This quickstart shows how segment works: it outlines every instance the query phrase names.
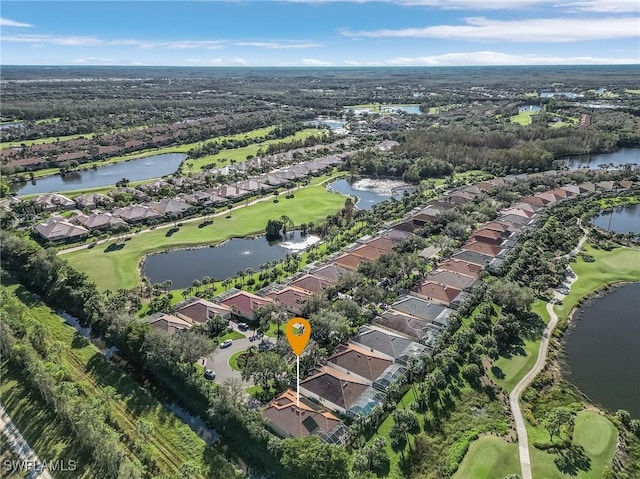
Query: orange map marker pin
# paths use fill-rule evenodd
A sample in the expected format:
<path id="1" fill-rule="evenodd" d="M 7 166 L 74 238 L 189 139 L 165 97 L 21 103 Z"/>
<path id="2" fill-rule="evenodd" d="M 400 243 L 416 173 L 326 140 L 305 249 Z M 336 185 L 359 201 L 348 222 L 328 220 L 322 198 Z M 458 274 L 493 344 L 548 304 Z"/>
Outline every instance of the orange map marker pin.
<path id="1" fill-rule="evenodd" d="M 310 324 L 305 318 L 295 317 L 288 321 L 285 328 L 285 334 L 292 349 L 297 356 L 301 355 L 309 341 L 311 332 L 311 328 Z"/>
<path id="2" fill-rule="evenodd" d="M 310 324 L 306 319 L 298 317 L 294 317 L 286 323 L 285 333 L 289 343 L 296 356 L 297 370 L 297 407 L 299 405 L 300 392 L 299 394 L 300 384 L 299 359 L 309 341 L 311 332 L 311 328 Z"/>

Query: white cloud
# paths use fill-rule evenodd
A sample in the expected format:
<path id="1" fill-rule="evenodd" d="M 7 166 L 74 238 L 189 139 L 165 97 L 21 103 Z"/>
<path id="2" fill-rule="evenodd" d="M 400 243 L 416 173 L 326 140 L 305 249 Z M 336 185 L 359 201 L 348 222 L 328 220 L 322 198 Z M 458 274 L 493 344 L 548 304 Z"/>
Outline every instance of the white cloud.
<path id="1" fill-rule="evenodd" d="M 302 65 L 307 66 L 330 66 L 335 65 L 331 62 L 325 61 L 317 59 L 312 59 L 306 58 L 301 61 Z"/>
<path id="2" fill-rule="evenodd" d="M 629 38 L 636 38 L 638 34 L 638 18 L 632 17 L 589 19 L 567 18 L 540 18 L 520 20 L 493 20 L 482 17 L 465 18 L 466 25 L 438 25 L 419 28 L 391 29 L 384 29 L 368 31 L 356 31 L 344 30 L 340 33 L 346 36 L 381 38 L 440 38 L 452 40 L 555 43 L 592 40 Z"/>
<path id="3" fill-rule="evenodd" d="M 398 57 L 388 60 L 385 64 L 396 66 L 454 66 L 497 65 L 568 65 L 591 64 L 639 64 L 640 60 L 635 58 L 589 57 L 591 56 L 571 57 L 549 56 L 534 54 L 515 55 L 492 51 L 476 51 L 478 52 L 451 53 L 439 55 L 415 57 Z"/>
<path id="4" fill-rule="evenodd" d="M 274 49 L 302 49 L 322 47 L 322 44 L 310 42 L 295 42 L 291 43 L 273 42 L 249 41 L 244 41 L 240 42 L 235 42 L 234 45 L 244 47 L 252 47 Z"/>
<path id="5" fill-rule="evenodd" d="M 568 9 L 574 11 L 599 12 L 621 13 L 626 12 L 638 12 L 640 8 L 638 0 L 507 0 L 284 0 L 290 3 L 324 4 L 329 3 L 389 3 L 409 7 L 424 7 L 447 10 L 521 10 L 535 7 Z"/>
<path id="6" fill-rule="evenodd" d="M 351 60 L 345 60 L 344 63 L 345 65 L 352 66 L 357 66 L 361 65 L 361 63 L 357 61 Z"/>
<path id="7" fill-rule="evenodd" d="M 105 58 L 87 57 L 83 57 L 85 58 L 77 58 L 72 60 L 72 63 L 77 64 L 88 64 L 92 65 L 99 64 L 112 64 L 115 62 L 111 59 Z"/>
<path id="8" fill-rule="evenodd" d="M 26 28 L 33 27 L 33 25 L 31 24 L 16 21 L 5 18 L 0 17 L 0 26 L 5 27 L 13 27 Z"/>
<path id="9" fill-rule="evenodd" d="M 197 65 L 207 66 L 230 66 L 245 65 L 247 60 L 240 58 L 227 59 L 219 58 L 199 59 L 201 58 L 189 58 L 184 60 L 185 63 Z"/>
<path id="10" fill-rule="evenodd" d="M 35 34 L 19 34 L 17 35 L 3 35 L 1 38 L 2 42 L 48 44 L 62 46 L 76 46 L 80 47 L 95 46 L 129 46 L 143 48 L 197 49 L 218 49 L 223 47 L 227 40 L 189 40 L 167 41 L 163 42 L 132 39 L 123 39 L 109 40 L 96 37 L 86 36 L 67 36 Z"/>

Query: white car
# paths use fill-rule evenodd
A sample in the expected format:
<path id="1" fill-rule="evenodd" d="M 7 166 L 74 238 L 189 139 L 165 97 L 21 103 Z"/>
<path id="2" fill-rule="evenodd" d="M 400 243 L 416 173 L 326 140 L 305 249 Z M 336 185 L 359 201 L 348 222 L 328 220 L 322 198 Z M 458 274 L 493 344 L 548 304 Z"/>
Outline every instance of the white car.
<path id="1" fill-rule="evenodd" d="M 216 375 L 216 373 L 212 370 L 207 368 L 204 372 L 204 377 L 211 380 L 215 379 Z"/>
<path id="2" fill-rule="evenodd" d="M 232 342 L 232 340 L 231 339 L 227 339 L 220 344 L 220 348 L 226 348 L 231 346 Z"/>

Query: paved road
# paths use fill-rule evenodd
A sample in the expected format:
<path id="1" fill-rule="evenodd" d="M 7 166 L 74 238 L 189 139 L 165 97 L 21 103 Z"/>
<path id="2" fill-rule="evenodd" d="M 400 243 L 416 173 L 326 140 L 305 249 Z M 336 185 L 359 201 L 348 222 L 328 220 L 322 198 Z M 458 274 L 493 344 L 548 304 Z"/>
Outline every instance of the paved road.
<path id="1" fill-rule="evenodd" d="M 229 358 L 235 353 L 246 350 L 251 346 L 258 346 L 260 340 L 250 341 L 250 337 L 255 333 L 252 329 L 245 331 L 239 331 L 237 323 L 232 321 L 230 325 L 233 329 L 245 335 L 245 338 L 233 340 L 232 345 L 226 348 L 219 348 L 205 358 L 205 367 L 213 370 L 216 374 L 216 381 L 221 383 L 228 379 L 238 379 L 246 388 L 254 384 L 250 381 L 243 381 L 240 372 L 233 369 L 229 364 Z M 265 336 L 264 338 L 272 343 L 275 341 Z"/>
<path id="2" fill-rule="evenodd" d="M 22 467 L 25 472 L 28 465 L 32 465 L 41 464 L 41 462 L 14 424 L 4 408 L 0 404 L 0 428 L 8 438 L 9 444 L 15 453 L 19 456 L 19 459 L 26 462 L 17 466 Z M 43 470 L 40 474 L 28 477 L 47 479 L 52 479 L 48 471 Z"/>
<path id="3" fill-rule="evenodd" d="M 531 465 L 528 442 L 528 437 L 525 422 L 520 407 L 519 401 L 522 393 L 545 366 L 550 336 L 557 323 L 558 318 L 553 308 L 555 302 L 563 299 L 567 296 L 555 290 L 554 293 L 554 300 L 547 303 L 546 309 L 550 317 L 550 321 L 544 331 L 541 340 L 537 361 L 533 367 L 521 380 L 514 388 L 510 395 L 510 406 L 515 422 L 519 447 L 519 454 L 522 479 L 533 479 Z M 584 233 L 577 246 L 569 253 L 565 257 L 577 254 L 587 237 L 587 231 L 577 221 Z M 569 278 L 564 284 L 569 290 L 574 282 L 578 279 L 577 275 L 568 267 Z"/>

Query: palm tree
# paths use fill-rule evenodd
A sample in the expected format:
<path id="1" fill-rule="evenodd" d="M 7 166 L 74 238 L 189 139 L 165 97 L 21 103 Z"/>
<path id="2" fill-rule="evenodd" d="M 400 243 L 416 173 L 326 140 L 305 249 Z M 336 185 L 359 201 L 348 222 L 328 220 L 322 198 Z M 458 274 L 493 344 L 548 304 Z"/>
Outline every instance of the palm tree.
<path id="1" fill-rule="evenodd" d="M 287 230 L 294 227 L 294 223 L 287 215 L 283 215 L 279 218 L 282 223 L 282 231 L 283 235 L 287 235 Z"/>
<path id="2" fill-rule="evenodd" d="M 198 293 L 201 285 L 201 281 L 196 279 L 192 281 L 192 286 L 196 289 L 196 293 Z"/>
<path id="3" fill-rule="evenodd" d="M 165 293 L 168 293 L 169 289 L 172 285 L 172 280 L 166 280 L 162 283 L 162 287 L 166 288 L 165 289 Z"/>
<path id="4" fill-rule="evenodd" d="M 241 270 L 241 271 L 238 272 L 237 275 L 240 279 L 241 283 L 241 285 L 244 285 L 244 279 L 246 272 Z"/>
<path id="5" fill-rule="evenodd" d="M 204 277 L 203 277 L 201 282 L 204 287 L 205 291 L 207 289 L 207 285 L 210 284 L 211 280 L 211 278 L 210 276 L 206 276 Z"/>

